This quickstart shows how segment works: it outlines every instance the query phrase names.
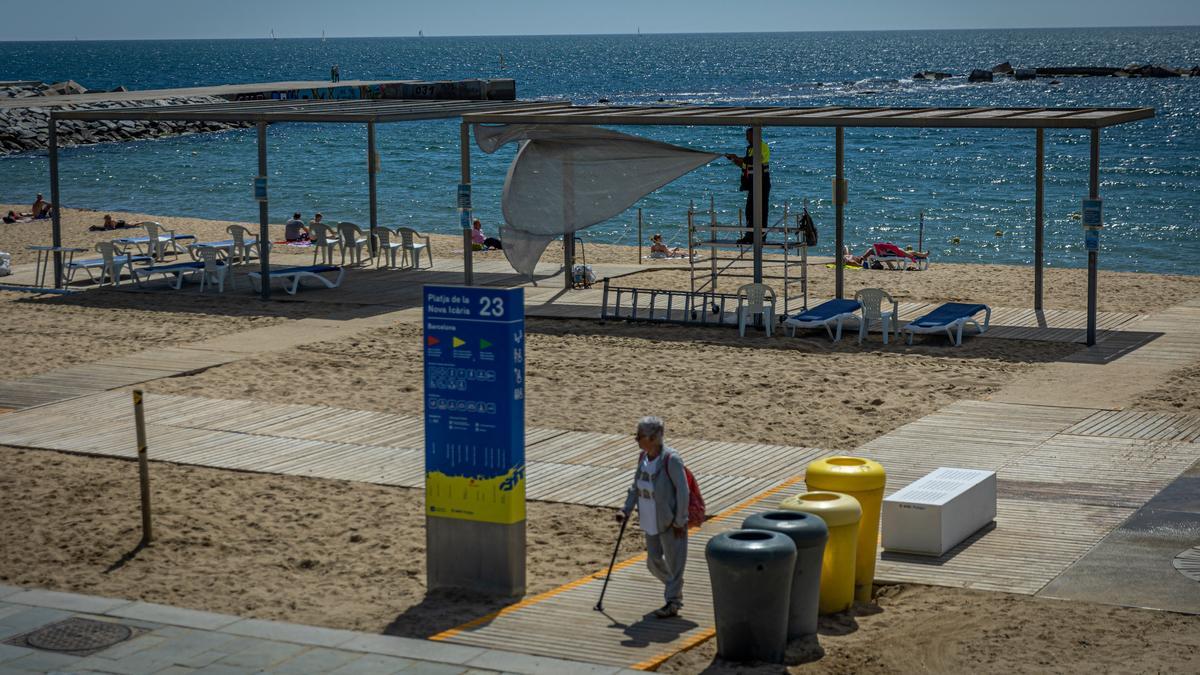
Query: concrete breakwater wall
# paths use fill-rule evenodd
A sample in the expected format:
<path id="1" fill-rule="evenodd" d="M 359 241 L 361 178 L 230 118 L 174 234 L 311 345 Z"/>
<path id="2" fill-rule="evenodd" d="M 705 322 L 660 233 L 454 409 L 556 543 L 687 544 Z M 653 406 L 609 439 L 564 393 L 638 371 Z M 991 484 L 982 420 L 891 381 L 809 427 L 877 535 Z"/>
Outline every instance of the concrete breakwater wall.
<path id="1" fill-rule="evenodd" d="M 509 79 L 450 81 L 376 81 L 255 83 L 166 90 L 129 91 L 122 86 L 113 91 L 91 91 L 73 81 L 51 84 L 34 81 L 0 82 L 0 156 L 42 150 L 48 147 L 48 121 L 52 110 L 93 109 L 258 100 L 351 100 L 374 99 L 461 100 L 516 100 L 515 82 Z M 57 126 L 59 146 L 153 139 L 193 133 L 223 131 L 250 125 L 238 123 L 124 120 L 100 121 L 60 120 Z"/>

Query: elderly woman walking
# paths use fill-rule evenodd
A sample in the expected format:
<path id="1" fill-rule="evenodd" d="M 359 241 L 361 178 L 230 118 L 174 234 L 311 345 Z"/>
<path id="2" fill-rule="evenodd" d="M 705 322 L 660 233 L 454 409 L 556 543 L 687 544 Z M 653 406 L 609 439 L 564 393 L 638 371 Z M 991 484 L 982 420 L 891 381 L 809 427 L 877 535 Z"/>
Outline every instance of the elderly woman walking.
<path id="1" fill-rule="evenodd" d="M 686 565 L 689 489 L 682 459 L 675 450 L 664 445 L 664 423 L 659 417 L 643 417 L 638 423 L 636 437 L 641 451 L 633 484 L 630 488 L 625 504 L 616 515 L 616 521 L 623 522 L 637 505 L 640 526 L 644 532 L 648 556 L 647 563 L 650 572 L 665 585 L 665 605 L 654 612 L 656 617 L 665 618 L 677 616 L 682 605 L 683 574 Z"/>

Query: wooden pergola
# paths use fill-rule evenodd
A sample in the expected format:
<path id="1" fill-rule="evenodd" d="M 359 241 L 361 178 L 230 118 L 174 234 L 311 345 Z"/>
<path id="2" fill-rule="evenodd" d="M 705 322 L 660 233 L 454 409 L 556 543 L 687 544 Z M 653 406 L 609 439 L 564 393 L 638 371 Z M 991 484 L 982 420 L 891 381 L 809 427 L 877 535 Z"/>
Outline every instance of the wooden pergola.
<path id="1" fill-rule="evenodd" d="M 1035 129 L 1036 135 L 1034 277 L 1034 309 L 1043 309 L 1044 229 L 1044 129 L 1089 129 L 1091 144 L 1089 198 L 1099 199 L 1099 152 L 1100 130 L 1107 127 L 1155 117 L 1154 108 L 1071 108 L 923 107 L 903 108 L 812 107 L 642 106 L 579 106 L 534 110 L 498 110 L 463 114 L 462 137 L 463 183 L 470 184 L 468 124 L 559 124 L 625 126 L 742 126 L 751 128 L 753 153 L 760 148 L 763 127 L 833 127 L 835 131 L 835 197 L 836 297 L 844 296 L 844 264 L 841 254 L 844 244 L 844 207 L 847 195 L 844 174 L 844 128 L 858 127 Z M 1088 250 L 1088 316 L 1087 345 L 1095 344 L 1096 322 L 1096 287 L 1097 251 Z M 754 218 L 754 281 L 762 282 L 762 224 Z M 754 162 L 753 202 L 762 204 L 762 181 L 761 162 Z M 568 236 L 566 270 L 571 270 L 573 255 Z M 469 251 L 463 255 L 468 263 L 465 282 L 471 284 Z"/>
<path id="2" fill-rule="evenodd" d="M 369 179 L 370 226 L 373 236 L 377 227 L 376 177 L 379 167 L 375 144 L 375 124 L 460 117 L 471 112 L 527 112 L 565 107 L 568 103 L 551 101 L 539 102 L 472 100 L 448 100 L 346 99 L 342 100 L 268 100 L 81 110 L 56 110 L 51 113 L 48 130 L 49 143 L 53 246 L 61 248 L 59 156 L 57 121 L 66 119 L 95 121 L 116 120 L 244 122 L 256 124 L 258 145 L 258 175 L 265 178 L 267 174 L 266 130 L 270 124 L 289 122 L 310 123 L 364 123 L 367 128 L 367 163 Z M 269 242 L 268 219 L 268 202 L 264 196 L 259 203 L 259 241 Z M 63 257 L 57 251 L 54 255 L 55 288 L 61 288 L 63 283 Z M 269 278 L 269 245 L 260 248 L 260 262 L 264 280 Z M 262 298 L 269 299 L 270 283 L 262 283 Z M 470 250 L 470 227 L 464 230 L 465 249 Z"/>

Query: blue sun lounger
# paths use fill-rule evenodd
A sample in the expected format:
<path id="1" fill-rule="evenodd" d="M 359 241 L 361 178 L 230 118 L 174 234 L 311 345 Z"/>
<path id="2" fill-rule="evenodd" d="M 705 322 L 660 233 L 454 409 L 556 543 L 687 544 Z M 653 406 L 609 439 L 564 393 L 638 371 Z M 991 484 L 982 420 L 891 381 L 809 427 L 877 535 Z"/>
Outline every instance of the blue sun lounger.
<path id="1" fill-rule="evenodd" d="M 908 333 L 907 343 L 911 345 L 914 334 L 940 333 L 944 331 L 955 346 L 961 346 L 964 325 L 971 324 L 977 329 L 979 334 L 985 333 L 990 321 L 991 309 L 985 304 L 945 303 L 928 313 L 905 325 L 902 330 Z M 986 313 L 982 325 L 972 317 L 982 311 Z"/>
<path id="2" fill-rule="evenodd" d="M 843 324 L 846 318 L 855 318 L 861 322 L 861 318 L 858 314 L 862 307 L 861 303 L 855 300 L 843 299 L 834 299 L 825 302 L 811 309 L 784 320 L 783 325 L 789 329 L 789 336 L 794 336 L 796 328 L 811 328 L 824 327 L 833 342 L 841 340 Z M 836 323 L 836 335 L 830 327 Z"/>
<path id="3" fill-rule="evenodd" d="M 269 279 L 281 279 L 285 281 L 284 290 L 289 294 L 294 295 L 299 288 L 301 281 L 306 278 L 319 280 L 326 288 L 337 288 L 343 279 L 345 270 L 342 266 L 334 265 L 313 265 L 276 269 L 269 272 Z M 248 274 L 256 291 L 261 288 L 261 273 L 256 271 Z M 336 277 L 332 280 L 320 275 L 329 272 L 337 272 Z"/>

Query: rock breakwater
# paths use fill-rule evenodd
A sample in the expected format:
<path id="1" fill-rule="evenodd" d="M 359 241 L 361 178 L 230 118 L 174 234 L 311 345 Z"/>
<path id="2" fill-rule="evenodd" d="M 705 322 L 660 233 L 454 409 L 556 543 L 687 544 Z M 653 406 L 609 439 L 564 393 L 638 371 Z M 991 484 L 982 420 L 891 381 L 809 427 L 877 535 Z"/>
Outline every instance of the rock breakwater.
<path id="1" fill-rule="evenodd" d="M 40 83 L 19 83 L 0 87 L 0 99 L 21 99 L 24 105 L 0 106 L 0 156 L 42 150 L 48 148 L 48 124 L 51 110 L 84 110 L 137 107 L 151 105 L 159 106 L 222 102 L 220 98 L 204 96 L 177 97 L 142 100 L 99 101 L 86 104 L 56 104 L 54 99 L 59 92 L 51 85 Z M 59 120 L 57 124 L 58 142 L 61 147 L 135 140 L 145 140 L 190 134 L 222 131 L 249 126 L 239 123 L 177 121 L 109 120 L 102 121 Z"/>

